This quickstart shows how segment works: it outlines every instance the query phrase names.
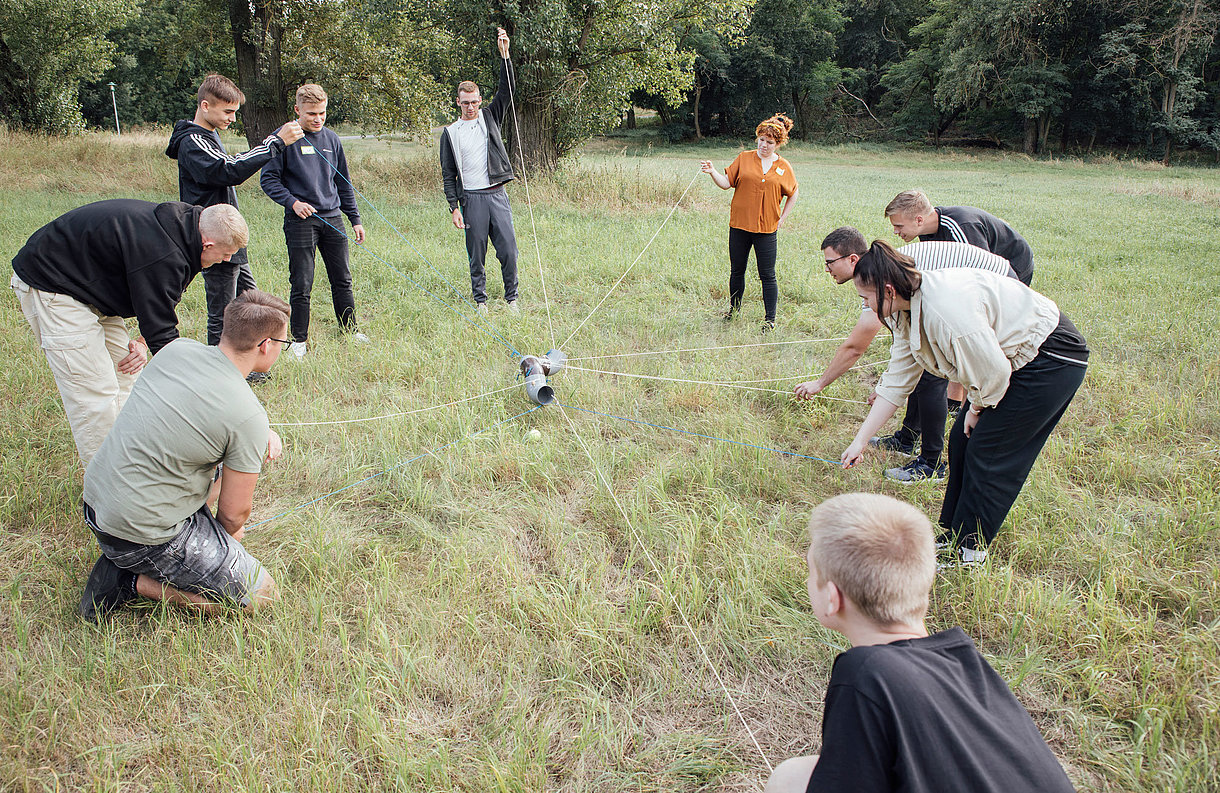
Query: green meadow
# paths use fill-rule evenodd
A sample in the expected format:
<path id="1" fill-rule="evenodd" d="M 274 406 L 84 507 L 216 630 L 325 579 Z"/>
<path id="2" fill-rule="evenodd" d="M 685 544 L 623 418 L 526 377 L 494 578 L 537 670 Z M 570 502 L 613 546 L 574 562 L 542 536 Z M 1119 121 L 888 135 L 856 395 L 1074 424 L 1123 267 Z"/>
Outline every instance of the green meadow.
<path id="1" fill-rule="evenodd" d="M 792 400 L 791 386 L 819 374 L 858 315 L 859 298 L 825 274 L 818 243 L 842 223 L 894 241 L 881 209 L 900 189 L 922 187 L 935 203 L 978 205 L 1008 220 L 1036 250 L 1035 286 L 1073 318 L 1094 350 L 1087 380 L 1038 462 L 983 569 L 937 576 L 928 628 L 961 625 L 1010 684 L 1081 791 L 1199 791 L 1220 789 L 1220 190 L 1217 171 L 1105 160 L 1036 160 L 1014 155 L 793 144 L 783 151 L 800 179 L 801 198 L 779 238 L 779 327 L 764 337 L 758 277 L 751 270 L 742 317 L 725 324 L 728 195 L 697 170 L 701 158 L 726 166 L 737 145 L 663 146 L 637 135 L 596 140 L 552 177 L 511 185 L 522 282 L 520 317 L 505 310 L 495 258 L 489 256 L 490 332 L 472 321 L 464 245 L 444 206 L 434 148 L 393 140 L 346 141 L 369 240 L 352 254 L 358 318 L 374 343 L 359 347 L 338 334 L 324 275 L 315 283 L 310 354 L 300 363 L 285 355 L 258 393 L 286 444 L 283 458 L 263 470 L 245 543 L 281 585 L 283 601 L 263 614 L 212 619 L 155 606 L 125 610 L 98 627 L 80 622 L 77 601 L 97 549 L 80 516 L 81 472 L 52 378 L 13 297 L 0 300 L 3 421 L 0 467 L 0 789 L 20 791 L 760 791 L 770 763 L 819 750 L 823 687 L 844 639 L 821 628 L 808 609 L 803 557 L 808 511 L 823 499 L 852 489 L 889 493 L 938 515 L 940 485 L 901 486 L 880 476 L 901 459 L 875 454 L 849 472 L 834 465 L 867 411 L 863 403 L 888 354 L 884 333 L 856 369 L 811 404 Z M 175 200 L 178 177 L 160 134 L 43 139 L 0 132 L 0 257 L 7 263 L 36 228 L 79 204 L 110 197 Z M 288 297 L 282 214 L 250 180 L 238 193 L 252 232 L 250 256 L 260 287 Z M 531 411 L 513 352 L 541 354 L 558 344 L 573 366 L 550 379 L 559 404 Z M 204 289 L 198 278 L 178 308 L 183 335 L 204 339 Z"/>

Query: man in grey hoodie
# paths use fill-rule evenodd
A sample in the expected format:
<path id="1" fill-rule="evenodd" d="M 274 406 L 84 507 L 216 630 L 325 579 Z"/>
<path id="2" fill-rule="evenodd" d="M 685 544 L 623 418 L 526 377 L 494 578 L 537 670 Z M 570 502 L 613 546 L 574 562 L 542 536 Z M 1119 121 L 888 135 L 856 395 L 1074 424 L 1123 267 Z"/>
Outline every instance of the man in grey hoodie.
<path id="1" fill-rule="evenodd" d="M 489 237 L 501 265 L 505 299 L 511 311 L 517 312 L 517 249 L 511 211 L 504 185 L 515 178 L 501 135 L 501 126 L 510 108 L 513 77 L 509 54 L 509 38 L 503 28 L 498 28 L 497 44 L 502 61 L 500 80 L 493 101 L 485 108 L 480 107 L 482 100 L 478 86 L 469 80 L 457 85 L 457 102 L 461 117 L 443 130 L 440 141 L 440 153 L 444 190 L 455 227 L 464 230 L 473 294 L 480 313 L 486 313 L 486 300 L 484 264 Z"/>

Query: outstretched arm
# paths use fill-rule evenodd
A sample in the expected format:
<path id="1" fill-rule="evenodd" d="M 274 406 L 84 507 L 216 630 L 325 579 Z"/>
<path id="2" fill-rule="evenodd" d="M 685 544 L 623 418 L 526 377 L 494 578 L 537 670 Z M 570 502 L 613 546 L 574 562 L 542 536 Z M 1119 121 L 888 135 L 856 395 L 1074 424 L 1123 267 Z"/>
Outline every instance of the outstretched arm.
<path id="1" fill-rule="evenodd" d="M 850 369 L 867 349 L 880 329 L 880 323 L 873 312 L 867 310 L 863 312 L 847 338 L 839 347 L 823 374 L 815 380 L 798 384 L 794 390 L 796 397 L 804 399 L 809 399 L 818 394 Z"/>
<path id="2" fill-rule="evenodd" d="M 510 107 L 510 102 L 515 85 L 515 76 L 509 55 L 509 38 L 503 28 L 498 28 L 498 34 L 497 43 L 501 58 L 501 72 L 499 82 L 493 100 L 484 108 L 484 112 L 496 120 L 497 124 L 502 124 L 505 117 Z"/>
<path id="3" fill-rule="evenodd" d="M 700 162 L 700 167 L 702 172 L 710 175 L 715 184 L 722 189 L 729 189 L 731 185 L 728 178 L 725 174 L 721 173 L 715 169 L 711 161 L 705 160 Z"/>

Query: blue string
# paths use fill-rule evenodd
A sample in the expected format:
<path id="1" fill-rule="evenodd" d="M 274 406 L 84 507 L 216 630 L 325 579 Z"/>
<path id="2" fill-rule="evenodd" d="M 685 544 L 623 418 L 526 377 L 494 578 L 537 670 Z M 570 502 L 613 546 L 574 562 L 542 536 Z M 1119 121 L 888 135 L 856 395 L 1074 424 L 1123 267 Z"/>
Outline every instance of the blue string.
<path id="1" fill-rule="evenodd" d="M 533 408 L 469 434 L 449 443 L 401 462 L 383 471 L 352 483 L 310 501 L 284 511 L 276 515 L 253 524 L 249 524 L 246 528 L 252 528 L 272 521 L 321 501 L 327 498 L 387 474 L 410 463 L 445 450 L 463 441 L 540 409 L 542 405 L 538 405 Z"/>
<path id="2" fill-rule="evenodd" d="M 753 444 L 689 431 L 672 427 L 650 423 L 642 420 L 602 413 L 598 411 L 557 403 L 561 408 L 569 408 L 597 415 L 666 430 L 692 435 L 698 437 L 735 444 L 776 453 L 823 462 L 838 466 L 841 462 Z"/>
<path id="3" fill-rule="evenodd" d="M 474 307 L 472 301 L 468 299 L 438 270 L 432 264 L 401 232 L 377 207 L 377 206 L 362 193 L 355 186 L 343 173 L 315 148 L 315 153 L 342 179 L 351 187 L 355 194 L 361 198 L 403 241 L 407 243 L 432 271 L 437 274 L 461 300 Z"/>
<path id="4" fill-rule="evenodd" d="M 461 318 L 480 330 L 491 335 L 510 350 L 518 357 L 523 357 L 519 351 L 491 327 L 486 327 L 477 323 L 459 311 L 452 305 L 385 259 L 374 252 L 366 245 L 360 245 L 359 247 L 416 286 L 452 310 Z M 333 225 L 320 215 L 312 215 L 347 239 L 350 239 L 344 230 Z"/>

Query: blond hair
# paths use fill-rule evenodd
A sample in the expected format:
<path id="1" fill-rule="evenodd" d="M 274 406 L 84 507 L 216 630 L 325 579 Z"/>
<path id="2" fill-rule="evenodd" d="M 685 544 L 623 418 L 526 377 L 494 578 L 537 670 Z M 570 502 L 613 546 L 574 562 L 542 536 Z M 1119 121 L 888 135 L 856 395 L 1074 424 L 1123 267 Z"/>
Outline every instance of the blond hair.
<path id="1" fill-rule="evenodd" d="M 322 86 L 315 84 L 303 84 L 297 89 L 295 102 L 298 106 L 306 104 L 320 104 L 328 101 L 328 97 Z"/>
<path id="2" fill-rule="evenodd" d="M 480 93 L 480 89 L 475 82 L 467 80 L 461 82 L 457 85 L 456 94 L 460 95 L 462 93 Z"/>
<path id="3" fill-rule="evenodd" d="M 249 243 L 249 231 L 247 223 L 236 207 L 228 204 L 218 204 L 202 209 L 199 220 L 199 230 L 202 238 L 224 248 L 232 247 L 243 248 Z"/>
<path id="4" fill-rule="evenodd" d="M 788 141 L 788 134 L 793 126 L 793 121 L 784 114 L 776 114 L 757 125 L 755 137 L 768 136 L 776 142 L 777 147 L 782 146 Z"/>
<path id="5" fill-rule="evenodd" d="M 809 522 L 811 558 L 821 583 L 831 581 L 867 617 L 880 625 L 920 623 L 928 609 L 929 593 L 935 572 L 935 556 L 932 529 L 927 517 L 913 506 L 885 495 L 852 493 L 833 497 L 814 509 Z"/>
<path id="6" fill-rule="evenodd" d="M 230 79 L 222 75 L 214 73 L 206 76 L 200 85 L 197 92 L 197 99 L 200 104 L 204 101 L 243 104 L 246 100 L 245 95 Z"/>
<path id="7" fill-rule="evenodd" d="M 240 352 L 247 352 L 257 347 L 263 340 L 277 336 L 285 331 L 291 312 L 289 304 L 275 295 L 256 289 L 250 289 L 237 296 L 224 310 L 222 340 Z"/>
<path id="8" fill-rule="evenodd" d="M 905 218 L 913 218 L 917 216 L 926 217 L 931 214 L 933 207 L 926 195 L 921 190 L 905 190 L 897 195 L 885 208 L 885 217 L 899 215 Z"/>

